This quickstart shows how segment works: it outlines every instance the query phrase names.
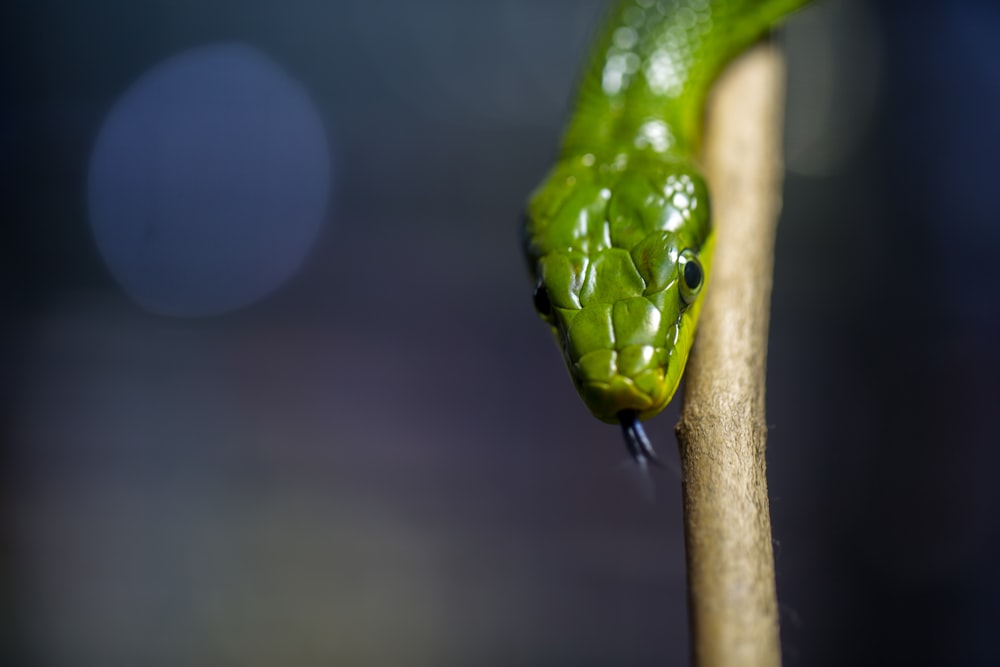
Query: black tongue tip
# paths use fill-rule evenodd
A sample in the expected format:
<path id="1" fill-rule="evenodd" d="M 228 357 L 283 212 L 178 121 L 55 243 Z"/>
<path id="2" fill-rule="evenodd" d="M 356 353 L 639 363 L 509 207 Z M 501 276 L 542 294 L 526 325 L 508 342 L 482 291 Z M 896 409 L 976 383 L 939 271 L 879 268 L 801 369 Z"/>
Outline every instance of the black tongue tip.
<path id="1" fill-rule="evenodd" d="M 641 466 L 651 463 L 657 465 L 661 464 L 634 410 L 623 410 L 617 414 L 621 425 L 627 449 L 632 458 Z"/>

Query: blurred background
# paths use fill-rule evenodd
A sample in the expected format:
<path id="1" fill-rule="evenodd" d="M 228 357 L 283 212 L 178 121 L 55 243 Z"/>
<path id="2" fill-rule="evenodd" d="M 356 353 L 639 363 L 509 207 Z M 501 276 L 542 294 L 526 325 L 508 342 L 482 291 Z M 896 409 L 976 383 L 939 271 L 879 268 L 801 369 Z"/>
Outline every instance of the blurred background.
<path id="1" fill-rule="evenodd" d="M 0 457 L 0 663 L 7 665 L 684 665 L 689 660 L 679 479 L 668 471 L 658 476 L 656 501 L 645 502 L 622 467 L 619 431 L 590 419 L 571 387 L 549 335 L 534 313 L 516 235 L 521 204 L 552 162 L 575 78 L 604 6 L 599 0 L 232 3 L 228 2 L 9 1 L 0 7 L 0 299 Z M 770 489 L 785 664 L 996 664 L 1000 659 L 1000 497 L 997 419 L 1000 369 L 1000 218 L 1000 6 L 987 0 L 919 3 L 828 0 L 796 17 L 779 37 L 790 55 L 785 204 L 778 238 L 768 385 Z M 676 462 L 673 405 L 649 427 L 661 454 Z"/>

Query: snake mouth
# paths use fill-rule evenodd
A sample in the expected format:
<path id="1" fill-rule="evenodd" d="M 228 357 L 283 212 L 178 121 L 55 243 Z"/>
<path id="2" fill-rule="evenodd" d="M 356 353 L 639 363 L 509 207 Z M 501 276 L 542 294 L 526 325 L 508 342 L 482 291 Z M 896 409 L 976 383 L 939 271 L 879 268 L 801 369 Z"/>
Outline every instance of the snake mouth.
<path id="1" fill-rule="evenodd" d="M 651 396 L 641 391 L 630 378 L 619 375 L 607 381 L 592 381 L 584 382 L 579 385 L 579 393 L 592 414 L 599 419 L 607 423 L 616 423 L 620 421 L 620 413 L 646 414 L 652 411 L 657 407 L 656 402 Z"/>
<path id="2" fill-rule="evenodd" d="M 630 345 L 621 350 L 597 350 L 587 354 L 569 368 L 581 397 L 593 415 L 606 423 L 619 423 L 619 412 L 631 411 L 644 418 L 656 413 L 666 405 L 672 393 L 667 385 L 667 350 L 647 345 Z"/>

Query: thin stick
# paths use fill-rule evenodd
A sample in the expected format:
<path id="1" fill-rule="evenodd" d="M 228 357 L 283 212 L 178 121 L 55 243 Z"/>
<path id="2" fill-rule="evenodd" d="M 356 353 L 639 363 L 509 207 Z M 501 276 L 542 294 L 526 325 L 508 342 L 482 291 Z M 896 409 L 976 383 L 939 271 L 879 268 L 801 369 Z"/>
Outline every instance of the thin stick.
<path id="1" fill-rule="evenodd" d="M 683 471 L 683 495 L 693 659 L 695 667 L 778 666 L 781 661 L 768 497 L 765 473 L 765 370 L 775 227 L 781 202 L 780 130 L 784 88 L 784 63 L 777 48 L 761 43 L 730 66 L 717 83 L 709 103 L 704 162 L 712 200 L 717 239 L 708 292 L 686 377 L 683 412 L 677 428 Z"/>

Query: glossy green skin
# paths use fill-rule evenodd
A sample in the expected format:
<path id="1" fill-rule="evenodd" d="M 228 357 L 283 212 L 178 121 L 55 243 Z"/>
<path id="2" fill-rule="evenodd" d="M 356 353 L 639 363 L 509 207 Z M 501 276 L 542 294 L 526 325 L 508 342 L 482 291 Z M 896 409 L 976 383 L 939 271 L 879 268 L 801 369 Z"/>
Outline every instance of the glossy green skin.
<path id="1" fill-rule="evenodd" d="M 621 411 L 631 410 L 644 420 L 662 410 L 675 393 L 690 351 L 704 289 L 689 290 L 680 278 L 678 258 L 685 249 L 697 255 L 707 279 L 713 242 L 707 187 L 696 165 L 704 103 L 711 84 L 726 63 L 764 35 L 780 18 L 806 0 L 632 0 L 617 2 L 581 83 L 576 109 L 565 135 L 558 162 L 530 198 L 523 228 L 526 255 L 535 280 L 543 287 L 553 308 L 542 316 L 551 326 L 578 391 L 595 418 L 617 423 Z"/>

